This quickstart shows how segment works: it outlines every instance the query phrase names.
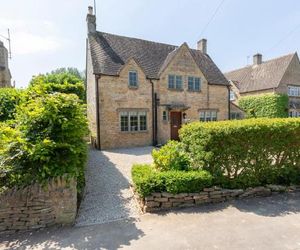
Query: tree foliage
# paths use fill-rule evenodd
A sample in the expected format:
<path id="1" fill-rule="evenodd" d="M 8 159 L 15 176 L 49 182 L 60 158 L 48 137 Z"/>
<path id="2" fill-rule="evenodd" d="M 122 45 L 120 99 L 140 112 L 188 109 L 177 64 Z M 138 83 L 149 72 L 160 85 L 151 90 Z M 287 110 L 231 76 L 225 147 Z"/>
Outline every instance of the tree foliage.
<path id="1" fill-rule="evenodd" d="M 21 102 L 23 95 L 24 91 L 12 88 L 0 88 L 0 122 L 2 121 L 12 120 L 14 119 L 17 105 Z"/>

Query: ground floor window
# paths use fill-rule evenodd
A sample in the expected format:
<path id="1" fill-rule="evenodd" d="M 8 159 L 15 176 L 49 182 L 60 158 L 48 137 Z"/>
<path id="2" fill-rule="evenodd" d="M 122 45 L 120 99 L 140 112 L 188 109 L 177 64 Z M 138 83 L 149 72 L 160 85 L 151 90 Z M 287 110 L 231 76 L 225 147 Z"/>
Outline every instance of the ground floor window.
<path id="1" fill-rule="evenodd" d="M 200 121 L 205 122 L 213 121 L 217 121 L 217 111 L 211 111 L 207 110 L 209 111 L 200 111 Z"/>
<path id="2" fill-rule="evenodd" d="M 163 121 L 167 121 L 168 119 L 167 111 L 163 111 L 163 118 L 162 116 L 163 120 Z"/>
<path id="3" fill-rule="evenodd" d="M 120 112 L 120 130 L 123 132 L 129 131 L 133 132 L 138 131 L 146 131 L 147 129 L 147 113 L 144 111 L 129 111 L 127 112 Z"/>
<path id="4" fill-rule="evenodd" d="M 237 118 L 237 120 L 242 118 L 241 115 L 241 113 L 237 112 L 231 112 L 230 115 L 230 119 L 232 120 L 236 120 Z"/>
<path id="5" fill-rule="evenodd" d="M 300 117 L 300 111 L 294 110 L 290 110 L 289 113 L 289 117 Z"/>

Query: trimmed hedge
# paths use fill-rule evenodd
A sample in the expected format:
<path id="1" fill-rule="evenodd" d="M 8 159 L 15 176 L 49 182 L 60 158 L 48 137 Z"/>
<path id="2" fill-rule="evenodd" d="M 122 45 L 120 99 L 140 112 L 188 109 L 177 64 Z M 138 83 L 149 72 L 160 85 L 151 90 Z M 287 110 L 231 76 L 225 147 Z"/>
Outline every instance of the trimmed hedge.
<path id="1" fill-rule="evenodd" d="M 189 193 L 198 192 L 202 191 L 204 187 L 210 187 L 212 184 L 212 176 L 208 172 L 203 170 L 193 171 L 162 171 L 164 172 L 157 171 L 150 165 L 134 165 L 132 169 L 132 177 L 135 189 L 139 194 L 142 198 L 154 192 L 167 192 L 175 194 L 180 193 Z"/>
<path id="2" fill-rule="evenodd" d="M 215 177 L 215 183 L 224 187 L 241 188 L 269 184 L 291 184 L 300 183 L 300 119 L 296 118 L 276 119 L 264 119 L 254 119 L 230 121 L 203 123 L 197 122 L 186 125 L 180 130 L 180 137 L 182 142 L 192 161 L 192 167 L 207 170 Z"/>
<path id="3" fill-rule="evenodd" d="M 275 94 L 271 93 L 273 94 L 264 94 L 252 96 L 248 96 L 242 97 L 239 101 L 239 105 L 246 113 L 246 117 L 249 118 L 257 118 L 261 117 L 274 118 L 283 118 L 288 117 L 288 96 L 285 94 Z"/>

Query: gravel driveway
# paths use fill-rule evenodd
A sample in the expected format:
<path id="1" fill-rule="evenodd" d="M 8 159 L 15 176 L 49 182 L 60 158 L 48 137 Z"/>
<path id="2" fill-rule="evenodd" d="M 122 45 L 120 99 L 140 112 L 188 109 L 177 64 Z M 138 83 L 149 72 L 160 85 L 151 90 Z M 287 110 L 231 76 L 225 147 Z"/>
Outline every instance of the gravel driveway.
<path id="1" fill-rule="evenodd" d="M 142 147 L 140 148 L 121 149 L 109 151 L 99 151 L 92 149 L 89 152 L 88 166 L 86 172 L 86 186 L 84 198 L 80 206 L 78 215 L 76 221 L 76 226 L 99 224 L 127 218 L 136 217 L 141 213 L 133 197 L 132 191 L 130 188 L 131 176 L 130 172 L 131 168 L 134 163 L 151 163 L 152 161 L 151 155 L 152 147 Z"/>

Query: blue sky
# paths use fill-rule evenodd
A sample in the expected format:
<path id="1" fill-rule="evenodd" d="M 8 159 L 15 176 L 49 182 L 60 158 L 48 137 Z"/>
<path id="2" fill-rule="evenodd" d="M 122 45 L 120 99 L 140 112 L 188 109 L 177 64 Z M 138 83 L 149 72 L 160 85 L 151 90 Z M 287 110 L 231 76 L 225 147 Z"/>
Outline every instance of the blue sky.
<path id="1" fill-rule="evenodd" d="M 195 47 L 197 40 L 204 37 L 208 39 L 208 52 L 222 71 L 227 71 L 251 63 L 253 54 L 260 52 L 265 60 L 292 52 L 300 51 L 300 1 L 294 0 L 281 1 L 277 0 L 225 0 L 218 12 L 201 37 L 201 32 L 222 0 L 97 0 L 97 29 L 106 32 L 135 37 L 177 45 L 187 42 L 190 47 Z M 86 19 L 87 6 L 94 2 L 90 0 L 29 0 L 23 1 L 15 0 L 1 1 L 0 20 L 0 35 L 6 35 L 6 28 L 10 28 L 11 32 L 13 57 L 10 64 L 13 77 L 18 87 L 25 87 L 33 75 L 50 71 L 59 67 L 76 67 L 83 71 L 85 64 L 85 57 Z"/>

